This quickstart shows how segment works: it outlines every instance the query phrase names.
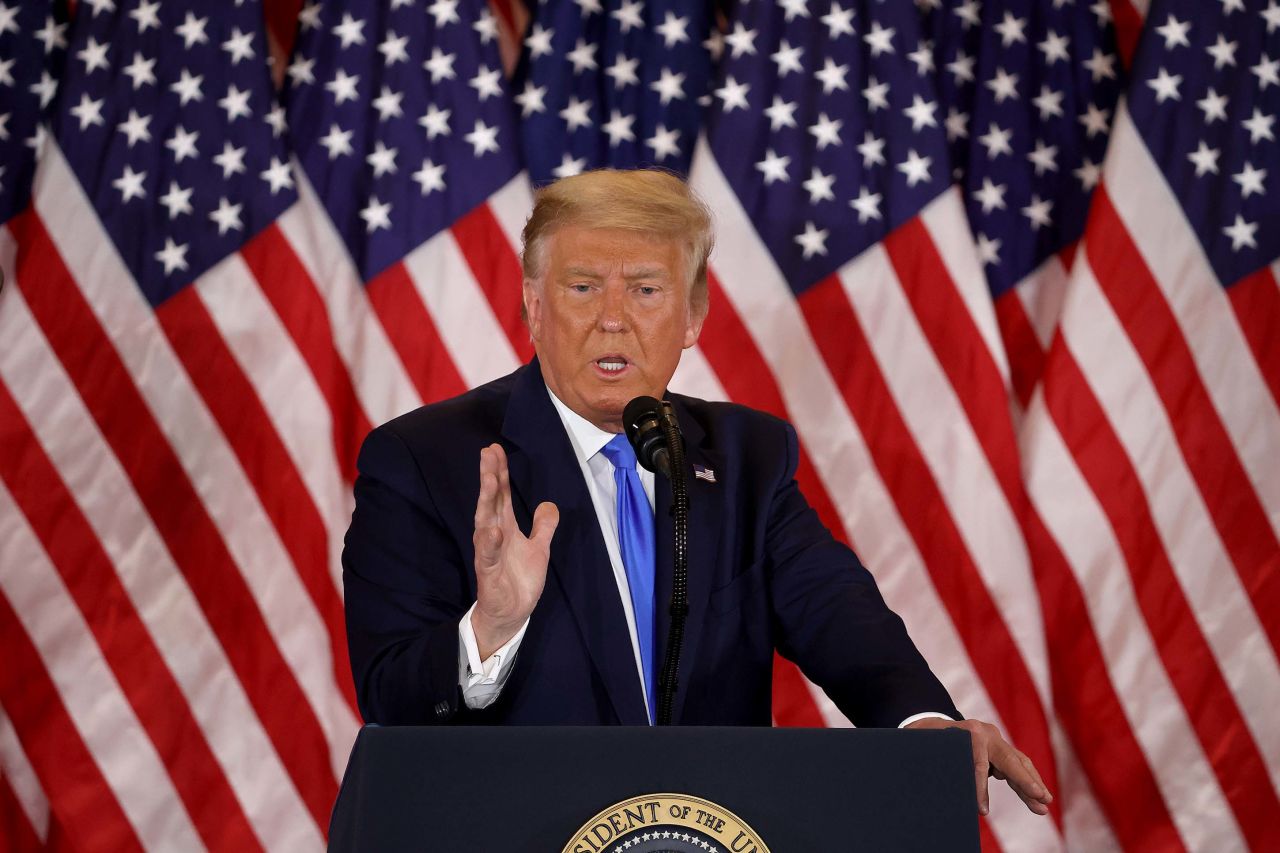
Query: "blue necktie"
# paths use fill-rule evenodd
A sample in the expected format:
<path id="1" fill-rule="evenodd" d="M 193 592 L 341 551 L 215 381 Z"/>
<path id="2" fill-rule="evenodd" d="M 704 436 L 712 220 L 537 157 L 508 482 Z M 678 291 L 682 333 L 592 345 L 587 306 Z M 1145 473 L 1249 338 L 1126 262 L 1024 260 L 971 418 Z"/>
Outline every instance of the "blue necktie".
<path id="1" fill-rule="evenodd" d="M 618 434 L 601 451 L 614 467 L 617 519 L 621 555 L 630 590 L 651 719 L 655 719 L 656 698 L 655 633 L 655 534 L 654 517 L 636 470 L 637 458 L 625 435 Z"/>

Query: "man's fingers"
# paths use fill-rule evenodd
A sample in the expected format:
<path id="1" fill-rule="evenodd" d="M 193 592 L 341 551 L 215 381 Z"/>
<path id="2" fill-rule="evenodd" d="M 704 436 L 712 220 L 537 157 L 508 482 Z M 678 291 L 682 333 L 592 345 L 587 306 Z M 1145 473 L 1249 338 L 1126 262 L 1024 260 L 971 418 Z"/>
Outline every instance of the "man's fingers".
<path id="1" fill-rule="evenodd" d="M 971 739 L 973 752 L 976 789 L 980 814 L 985 815 L 989 813 L 989 802 L 988 779 L 989 763 L 985 739 L 979 736 L 977 732 L 971 732 Z"/>
<path id="2" fill-rule="evenodd" d="M 489 526 L 477 527 L 473 537 L 476 567 L 478 571 L 486 571 L 494 568 L 500 563 L 503 539 L 503 535 L 501 527 L 493 525 Z"/>
<path id="3" fill-rule="evenodd" d="M 991 746 L 992 764 L 1003 776 L 1010 786 L 1032 812 L 1043 815 L 1048 813 L 1048 805 L 1053 798 L 1030 759 L 1001 738 L 997 738 Z"/>
<path id="4" fill-rule="evenodd" d="M 554 533 L 558 525 L 559 519 L 558 507 L 554 504 L 549 502 L 543 502 L 536 508 L 529 539 L 548 551 Z"/>

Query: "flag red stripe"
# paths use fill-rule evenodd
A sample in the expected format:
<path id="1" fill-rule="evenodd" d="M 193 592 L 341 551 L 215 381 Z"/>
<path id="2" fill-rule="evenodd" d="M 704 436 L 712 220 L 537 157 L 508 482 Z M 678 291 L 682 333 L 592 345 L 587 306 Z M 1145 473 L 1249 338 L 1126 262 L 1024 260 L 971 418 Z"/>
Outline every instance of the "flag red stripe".
<path id="1" fill-rule="evenodd" d="M 28 213 L 26 231 L 18 253 L 18 282 L 31 310 L 126 473 L 215 632 L 282 761 L 319 826 L 326 827 L 336 788 L 321 726 L 265 624 L 242 575 L 160 427 L 62 261 L 41 219 Z"/>
<path id="2" fill-rule="evenodd" d="M 7 778 L 0 767 L 0 846 L 11 853 L 34 853 L 45 849 L 44 845 L 21 805 Z"/>
<path id="3" fill-rule="evenodd" d="M 1264 267 L 1230 287 L 1227 292 L 1234 311 L 1248 345 L 1276 404 L 1280 406 L 1280 285 L 1271 269 Z"/>
<path id="4" fill-rule="evenodd" d="M 368 298 L 399 357 L 424 404 L 462 394 L 466 387 L 437 329 L 434 321 L 417 293 L 402 264 L 398 263 L 390 266 L 367 285 Z"/>
<path id="5" fill-rule="evenodd" d="M 8 426 L 0 438 L 0 474 L 80 610 L 117 681 L 157 751 L 202 840 L 212 848 L 252 850 L 261 846 L 174 678 L 141 621 L 110 560 L 6 387 L 0 382 L 0 422 Z"/>
<path id="6" fill-rule="evenodd" d="M 298 14 L 302 6 L 302 0 L 265 0 L 264 5 L 264 16 L 269 33 L 279 47 L 282 56 L 287 58 L 291 53 L 298 24 Z"/>
<path id="7" fill-rule="evenodd" d="M 1280 547 L 1268 517 L 1201 378 L 1193 356 L 1169 304 L 1113 206 L 1105 184 L 1094 195 L 1091 220 L 1086 233 L 1091 264 L 1099 284 L 1136 349 L 1167 412 L 1183 456 L 1257 614 L 1280 613 L 1280 576 L 1264 570 Z M 1263 622 L 1272 646 L 1280 651 L 1280 623 L 1273 619 Z"/>
<path id="8" fill-rule="evenodd" d="M 1015 290 L 1010 289 L 994 301 L 995 312 L 1002 339 L 1009 362 L 1011 384 L 1018 401 L 1024 409 L 1030 405 L 1032 395 L 1043 373 L 1045 361 L 1045 353 L 1021 299 Z"/>
<path id="9" fill-rule="evenodd" d="M 337 349 L 327 308 L 294 250 L 277 225 L 271 224 L 241 248 L 240 254 L 306 362 L 330 410 L 335 450 L 341 472 L 349 483 L 354 482 L 356 457 L 361 443 L 372 427 L 359 401 L 349 372 Z"/>
<path id="10" fill-rule="evenodd" d="M 1130 67 L 1143 29 L 1143 17 L 1130 0 L 1110 0 L 1118 50 L 1125 68 Z"/>
<path id="11" fill-rule="evenodd" d="M 262 403 L 219 332 L 194 286 L 177 293 L 156 310 L 157 318 L 170 343 L 235 454 L 290 557 L 293 567 L 326 626 L 334 676 L 353 711 L 357 707 L 346 645 L 343 605 L 330 571 L 327 529 L 314 501 Z"/>
<path id="12" fill-rule="evenodd" d="M 476 281 L 492 307 L 495 317 L 522 363 L 529 361 L 535 354 L 527 328 L 521 317 L 523 276 L 520 261 L 488 204 L 481 204 L 455 222 L 450 229 Z"/>
<path id="13" fill-rule="evenodd" d="M 826 727 L 826 722 L 811 695 L 802 674 L 795 664 L 775 653 L 773 668 L 772 714 L 777 725 L 781 727 Z"/>
<path id="14" fill-rule="evenodd" d="M 1079 468 L 1109 519 L 1132 577 L 1134 593 L 1171 682 L 1177 692 L 1244 835 L 1258 849 L 1271 849 L 1280 844 L 1280 826 L 1267 816 L 1280 813 L 1280 806 L 1264 763 L 1174 573 L 1150 512 L 1137 474 L 1068 347 L 1054 345 L 1044 383 L 1045 402 Z"/>
<path id="15" fill-rule="evenodd" d="M 799 303 L 818 348 L 861 431 L 880 474 L 904 524 L 916 544 L 936 588 L 994 706 L 1016 738 L 1026 728 L 1024 704 L 1037 690 L 1003 619 L 995 605 L 952 518 L 925 459 L 912 438 L 885 381 L 859 320 L 836 277 L 830 276 L 799 296 Z"/>
<path id="16" fill-rule="evenodd" d="M 0 647 L 5 650 L 5 663 L 0 668 L 0 698 L 29 760 L 50 800 L 51 822 L 55 820 L 65 828 L 69 848 L 87 850 L 142 851 L 142 844 L 73 722 L 58 691 L 5 595 L 0 594 Z"/>

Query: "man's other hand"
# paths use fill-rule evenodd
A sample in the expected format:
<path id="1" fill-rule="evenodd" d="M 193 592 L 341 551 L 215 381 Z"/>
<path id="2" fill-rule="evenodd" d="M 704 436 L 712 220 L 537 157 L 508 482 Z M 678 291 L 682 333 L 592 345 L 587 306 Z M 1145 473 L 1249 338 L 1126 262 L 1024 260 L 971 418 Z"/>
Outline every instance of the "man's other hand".
<path id="1" fill-rule="evenodd" d="M 558 508 L 547 501 L 536 508 L 529 537 L 522 534 L 514 517 L 506 454 L 500 445 L 494 443 L 480 451 L 480 488 L 475 515 L 473 540 L 477 583 L 477 604 L 472 616 L 472 626 L 482 660 L 488 658 L 514 636 L 531 614 L 543 590 L 548 565 L 550 544 L 559 520 Z"/>
<path id="2" fill-rule="evenodd" d="M 925 718 L 911 723 L 906 727 L 913 729 L 961 728 L 969 731 L 971 738 L 979 811 L 983 816 L 989 813 L 988 775 L 1006 781 L 1032 812 L 1041 815 L 1048 815 L 1048 804 L 1054 800 L 1030 759 L 1006 741 L 995 726 L 981 721 L 971 720 L 960 722 L 938 718 Z"/>

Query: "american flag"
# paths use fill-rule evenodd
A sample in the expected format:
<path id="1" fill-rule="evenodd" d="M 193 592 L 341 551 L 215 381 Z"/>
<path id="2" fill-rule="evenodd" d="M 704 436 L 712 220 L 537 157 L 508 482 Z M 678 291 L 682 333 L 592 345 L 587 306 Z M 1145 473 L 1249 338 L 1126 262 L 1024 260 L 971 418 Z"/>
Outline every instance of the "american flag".
<path id="1" fill-rule="evenodd" d="M 80 0 L 71 21 L 59 1 L 0 0 L 0 569 L 0 846 L 16 849 L 319 849 L 357 722 L 345 652 L 338 563 L 358 445 L 371 425 L 507 373 L 532 354 L 519 317 L 518 238 L 535 184 L 596 166 L 659 166 L 686 173 L 717 216 L 710 319 L 671 385 L 686 394 L 745 403 L 789 418 L 801 433 L 800 484 L 831 530 L 856 548 L 965 713 L 998 723 L 1036 762 L 1057 797 L 1051 820 L 1035 818 L 1000 784 L 982 828 L 985 850 L 1276 849 L 1280 806 L 1280 600 L 1280 193 L 1280 4 L 1273 0 L 916 0 L 753 0 L 721 8 L 663 0 L 556 0 L 531 7 L 477 0 Z M 774 712 L 779 725 L 848 725 L 792 664 L 777 661 Z"/>

